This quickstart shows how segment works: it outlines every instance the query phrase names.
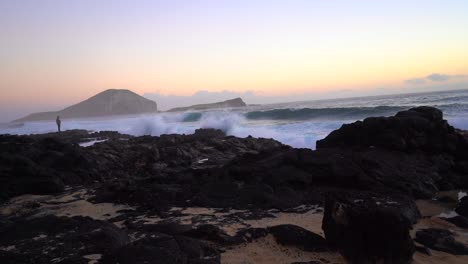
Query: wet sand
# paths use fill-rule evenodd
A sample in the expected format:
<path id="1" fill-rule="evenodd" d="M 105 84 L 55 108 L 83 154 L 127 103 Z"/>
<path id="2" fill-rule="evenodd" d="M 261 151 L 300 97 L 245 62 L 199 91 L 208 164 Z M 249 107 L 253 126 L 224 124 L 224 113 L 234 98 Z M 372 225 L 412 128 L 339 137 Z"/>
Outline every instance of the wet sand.
<path id="1" fill-rule="evenodd" d="M 329 263 L 346 263 L 339 253 L 333 252 L 319 252 L 321 253 L 303 251 L 293 247 L 286 247 L 278 244 L 272 235 L 267 236 L 256 240 L 251 243 L 247 243 L 236 247 L 228 248 L 221 256 L 221 263 L 230 264 L 250 264 L 248 263 L 265 264 L 277 263 L 280 264 L 290 264 L 296 262 L 304 262 L 317 261 Z"/>
<path id="2" fill-rule="evenodd" d="M 107 220 L 116 217 L 120 215 L 119 211 L 124 210 L 133 210 L 131 206 L 108 203 L 92 203 L 87 200 L 90 197 L 85 189 L 81 189 L 76 191 L 71 191 L 65 194 L 57 196 L 45 195 L 24 195 L 11 199 L 10 201 L 0 208 L 0 216 L 8 216 L 20 214 L 29 214 L 33 213 L 32 217 L 37 217 L 47 215 L 64 216 L 68 217 L 79 216 L 85 216 L 98 220 Z M 40 205 L 40 210 L 36 210 L 36 205 Z"/>
<path id="3" fill-rule="evenodd" d="M 434 200 L 417 200 L 416 203 L 421 213 L 423 218 L 420 219 L 417 224 L 413 226 L 413 230 L 411 232 L 412 237 L 414 238 L 417 231 L 421 229 L 430 228 L 435 228 L 446 229 L 454 233 L 455 240 L 468 245 L 468 230 L 458 227 L 451 223 L 439 218 L 439 216 L 447 216 L 456 214 L 453 210 L 456 204 L 449 202 L 446 203 Z M 468 256 L 459 255 L 455 255 L 431 249 L 431 256 L 418 252 L 416 252 L 413 257 L 415 264 L 433 264 L 444 263 L 463 264 L 468 263 Z M 442 192 L 437 195 L 442 196 L 446 196 L 456 200 L 463 196 L 463 192 L 455 191 L 451 191 L 449 192 Z"/>

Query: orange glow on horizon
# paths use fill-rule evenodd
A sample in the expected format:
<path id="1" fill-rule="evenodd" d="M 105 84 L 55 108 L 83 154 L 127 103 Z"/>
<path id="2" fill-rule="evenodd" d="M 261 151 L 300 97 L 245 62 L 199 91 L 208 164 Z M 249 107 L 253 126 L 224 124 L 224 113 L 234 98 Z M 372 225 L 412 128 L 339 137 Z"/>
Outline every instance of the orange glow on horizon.
<path id="1" fill-rule="evenodd" d="M 139 94 L 154 93 L 177 95 L 190 95 L 200 90 L 213 91 L 231 90 L 236 92 L 251 91 L 264 95 L 285 95 L 309 93 L 325 93 L 345 89 L 353 90 L 359 95 L 377 88 L 405 88 L 405 80 L 440 73 L 452 75 L 468 75 L 468 35 L 466 31 L 468 20 L 464 11 L 465 3 L 427 3 L 425 7 L 405 2 L 393 1 L 388 3 L 368 1 L 334 3 L 311 1 L 302 1 L 295 6 L 282 1 L 272 1 L 267 4 L 256 1 L 238 1 L 230 4 L 213 1 L 198 5 L 156 1 L 137 6 L 132 1 L 79 3 L 73 11 L 62 1 L 47 5 L 31 3 L 18 5 L 13 1 L 7 0 L 0 4 L 6 11 L 0 22 L 0 104 L 7 105 L 36 104 L 60 106 L 78 102 L 104 90 L 112 88 L 126 88 Z"/>

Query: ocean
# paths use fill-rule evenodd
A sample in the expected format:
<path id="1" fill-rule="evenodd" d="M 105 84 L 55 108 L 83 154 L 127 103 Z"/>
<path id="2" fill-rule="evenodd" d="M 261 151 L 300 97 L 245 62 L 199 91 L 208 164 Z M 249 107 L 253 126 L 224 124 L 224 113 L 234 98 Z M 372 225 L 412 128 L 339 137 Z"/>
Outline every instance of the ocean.
<path id="1" fill-rule="evenodd" d="M 459 129 L 468 129 L 468 90 L 451 91 L 375 96 L 311 101 L 262 105 L 254 105 L 243 108 L 224 109 L 204 111 L 192 111 L 176 113 L 169 113 L 163 112 L 155 114 L 147 115 L 71 120 L 62 120 L 62 130 L 73 129 L 84 129 L 94 131 L 110 130 L 137 136 L 142 135 L 149 135 L 158 136 L 162 134 L 190 134 L 199 128 L 214 128 L 221 129 L 229 135 L 241 137 L 251 136 L 256 137 L 272 138 L 290 146 L 314 149 L 316 140 L 322 139 L 332 131 L 338 128 L 343 124 L 373 116 L 390 116 L 402 110 L 417 106 L 434 106 L 444 111 L 444 118 L 448 120 L 450 124 Z M 0 134 L 32 134 L 52 132 L 56 131 L 55 120 L 45 122 L 32 122 L 0 127 Z"/>

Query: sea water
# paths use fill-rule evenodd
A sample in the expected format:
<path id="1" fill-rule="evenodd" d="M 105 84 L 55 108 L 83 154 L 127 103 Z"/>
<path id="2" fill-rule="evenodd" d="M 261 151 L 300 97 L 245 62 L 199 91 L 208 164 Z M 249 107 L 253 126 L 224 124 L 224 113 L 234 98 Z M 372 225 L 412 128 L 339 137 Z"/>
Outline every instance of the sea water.
<path id="1" fill-rule="evenodd" d="M 116 131 L 137 136 L 142 135 L 149 135 L 158 136 L 162 134 L 190 134 L 199 128 L 215 128 L 223 130 L 229 135 L 241 137 L 251 136 L 255 137 L 272 138 L 294 147 L 315 148 L 316 140 L 322 139 L 332 131 L 338 128 L 343 124 L 373 116 L 391 116 L 399 111 L 418 106 L 434 106 L 444 111 L 444 118 L 448 120 L 451 125 L 461 129 L 468 129 L 468 90 L 438 92 L 393 95 L 324 100 L 250 106 L 242 108 L 223 109 L 204 111 L 191 111 L 175 113 L 162 113 L 134 116 L 115 117 L 72 120 L 62 120 L 62 130 L 71 129 L 84 129 L 94 131 Z M 0 128 L 0 134 L 32 134 L 52 132 L 56 130 L 55 120 L 45 122 L 29 122 L 22 124 Z"/>

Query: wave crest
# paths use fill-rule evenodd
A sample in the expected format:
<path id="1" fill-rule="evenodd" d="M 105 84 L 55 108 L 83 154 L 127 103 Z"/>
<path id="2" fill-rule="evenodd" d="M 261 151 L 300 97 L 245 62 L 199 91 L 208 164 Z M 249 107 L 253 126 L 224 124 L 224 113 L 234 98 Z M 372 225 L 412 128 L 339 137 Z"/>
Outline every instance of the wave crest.
<path id="1" fill-rule="evenodd" d="M 389 116 L 394 114 L 399 111 L 406 109 L 409 107 L 393 106 L 378 106 L 376 107 L 354 107 L 332 108 L 308 108 L 294 109 L 290 108 L 284 109 L 278 109 L 262 111 L 253 111 L 245 114 L 246 118 L 252 120 L 298 120 L 325 119 L 331 120 L 344 119 L 359 119 L 371 116 Z"/>

